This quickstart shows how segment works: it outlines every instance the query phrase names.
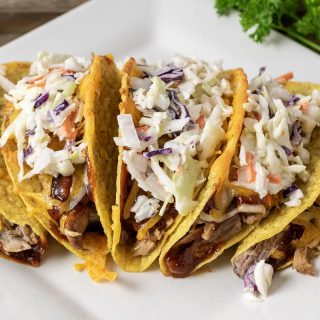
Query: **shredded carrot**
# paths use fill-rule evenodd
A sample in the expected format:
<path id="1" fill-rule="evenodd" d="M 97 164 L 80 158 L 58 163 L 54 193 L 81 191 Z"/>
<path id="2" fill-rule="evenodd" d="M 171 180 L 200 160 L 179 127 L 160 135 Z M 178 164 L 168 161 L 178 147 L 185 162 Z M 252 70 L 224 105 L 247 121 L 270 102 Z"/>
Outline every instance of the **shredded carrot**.
<path id="1" fill-rule="evenodd" d="M 77 130 L 75 129 L 74 122 L 75 119 L 77 114 L 77 111 L 73 111 L 75 112 L 71 112 L 67 118 L 65 120 L 59 129 L 60 130 L 64 133 L 66 139 L 70 140 L 74 140 L 75 139 L 77 134 Z"/>
<path id="2" fill-rule="evenodd" d="M 304 103 L 300 105 L 300 109 L 302 112 L 306 112 L 307 111 L 309 107 L 309 103 L 308 102 L 304 102 Z"/>
<path id="3" fill-rule="evenodd" d="M 35 87 L 35 86 L 40 87 L 44 87 L 45 85 L 46 79 L 49 72 L 46 73 L 35 77 L 34 77 L 26 82 L 28 84 L 28 88 Z"/>
<path id="4" fill-rule="evenodd" d="M 250 151 L 246 152 L 246 160 L 248 165 L 247 166 L 247 182 L 250 183 L 255 181 L 256 177 L 256 172 L 254 168 L 253 159 L 254 161 L 254 156 Z"/>
<path id="5" fill-rule="evenodd" d="M 276 78 L 275 77 L 275 81 L 279 83 L 280 84 L 284 84 L 290 80 L 294 77 L 294 74 L 292 72 L 288 72 L 288 73 L 282 75 Z"/>
<path id="6" fill-rule="evenodd" d="M 267 178 L 268 178 L 271 183 L 277 184 L 281 183 L 281 177 L 279 175 L 275 174 L 268 174 Z"/>
<path id="7" fill-rule="evenodd" d="M 28 84 L 35 84 L 33 83 L 40 81 L 38 80 L 42 80 L 48 75 L 48 71 L 47 73 L 40 75 L 37 76 L 32 78 L 33 79 L 28 80 L 27 83 Z"/>
<path id="8" fill-rule="evenodd" d="M 44 87 L 46 82 L 44 78 L 43 80 L 37 81 L 33 83 L 28 85 L 27 88 L 38 87 L 44 88 L 42 87 Z"/>
<path id="9" fill-rule="evenodd" d="M 203 128 L 205 124 L 205 116 L 203 115 L 201 115 L 196 121 L 197 124 L 199 125 L 200 129 L 204 129 Z"/>
<path id="10" fill-rule="evenodd" d="M 145 126 L 138 127 L 136 130 L 139 132 L 146 132 L 149 128 L 149 126 L 143 125 Z"/>

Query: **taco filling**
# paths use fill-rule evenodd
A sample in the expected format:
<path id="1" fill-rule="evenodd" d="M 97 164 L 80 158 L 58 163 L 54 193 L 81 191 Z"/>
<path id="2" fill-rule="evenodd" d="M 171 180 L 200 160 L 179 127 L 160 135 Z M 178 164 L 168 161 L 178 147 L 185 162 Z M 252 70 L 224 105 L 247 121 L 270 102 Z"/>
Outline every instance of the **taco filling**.
<path id="1" fill-rule="evenodd" d="M 184 216 L 191 212 L 198 204 L 197 197 L 198 192 L 205 182 L 210 166 L 217 155 L 225 138 L 229 119 L 233 111 L 231 104 L 233 93 L 229 80 L 224 76 L 222 66 L 176 55 L 169 64 L 160 63 L 156 65 L 138 64 L 138 77 L 131 77 L 131 91 L 133 102 L 140 115 L 137 119 L 130 114 L 120 114 L 118 118 L 120 137 L 114 139 L 117 145 L 123 147 L 123 165 L 122 170 L 126 170 L 126 176 L 121 216 L 121 243 L 131 247 L 133 256 L 144 256 L 148 255 L 172 225 L 178 216 Z"/>
<path id="2" fill-rule="evenodd" d="M 311 263 L 311 259 L 320 254 L 320 224 L 319 207 L 311 207 L 288 225 L 284 230 L 272 237 L 256 244 L 241 254 L 233 261 L 234 271 L 240 278 L 244 279 L 244 289 L 257 298 L 263 298 L 266 294 L 261 293 L 257 286 L 256 281 L 256 269 L 258 264 L 262 264 L 273 270 L 278 270 L 292 263 L 294 269 L 301 273 L 305 274 L 314 275 L 313 267 Z M 270 279 L 269 287 L 271 283 L 271 277 Z"/>
<path id="3" fill-rule="evenodd" d="M 91 182 L 90 171 L 91 165 L 86 153 L 87 144 L 83 142 L 84 128 L 83 103 L 78 96 L 78 87 L 88 72 L 90 61 L 66 55 L 50 55 L 45 52 L 41 52 L 31 66 L 29 75 L 21 79 L 5 96 L 8 101 L 12 103 L 15 109 L 11 122 L 4 131 L 0 140 L 0 147 L 5 146 L 10 138 L 14 137 L 17 149 L 17 160 L 19 167 L 18 178 L 20 182 L 31 179 L 36 175 L 44 174 L 52 176 L 50 198 L 46 201 L 53 205 L 48 211 L 48 215 L 56 222 L 54 229 L 59 236 L 68 239 L 71 245 L 78 248 L 82 248 L 82 237 L 86 232 L 93 231 L 103 232 L 97 212 L 91 194 Z M 81 167 L 82 172 L 77 175 L 77 179 L 72 179 L 76 168 Z"/>
<path id="4" fill-rule="evenodd" d="M 36 266 L 40 263 L 40 257 L 44 254 L 45 248 L 43 247 L 39 236 L 34 233 L 29 225 L 18 225 L 10 222 L 0 215 L 0 252 L 12 258 L 25 263 Z"/>
<path id="5" fill-rule="evenodd" d="M 269 214 L 270 210 L 281 205 L 292 207 L 299 206 L 303 195 L 298 183 L 308 181 L 309 173 L 306 169 L 310 154 L 307 148 L 314 128 L 320 124 L 320 91 L 315 91 L 309 96 L 298 94 L 293 95 L 282 85 L 293 76 L 290 74 L 274 79 L 265 73 L 265 68 L 261 68 L 259 75 L 251 81 L 248 103 L 244 104 L 246 115 L 237 153 L 230 168 L 229 179 L 224 185 L 207 203 L 196 221 L 188 233 L 172 247 L 165 257 L 165 262 L 170 274 L 177 277 L 183 277 L 189 274 L 201 263 L 213 256 L 223 248 L 226 242 L 250 226 L 254 226 Z"/>

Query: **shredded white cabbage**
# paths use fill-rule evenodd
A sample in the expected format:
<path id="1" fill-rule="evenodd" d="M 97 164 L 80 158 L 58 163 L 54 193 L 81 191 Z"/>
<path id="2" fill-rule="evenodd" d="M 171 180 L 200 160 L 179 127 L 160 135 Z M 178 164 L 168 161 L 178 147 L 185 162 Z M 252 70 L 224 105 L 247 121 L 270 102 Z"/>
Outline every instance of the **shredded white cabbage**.
<path id="1" fill-rule="evenodd" d="M 131 209 L 131 211 L 135 213 L 135 218 L 137 222 L 138 222 L 142 221 L 151 217 L 158 212 L 159 206 L 160 208 L 159 200 L 154 198 L 149 198 L 144 195 L 142 195 L 137 198 L 135 203 Z"/>
<path id="2" fill-rule="evenodd" d="M 119 115 L 117 116 L 119 127 L 120 130 L 122 134 L 122 138 L 116 138 L 115 141 L 117 145 L 120 145 L 132 148 L 141 148 L 141 144 L 137 133 L 135 129 L 132 117 L 130 114 L 122 114 L 124 115 Z"/>

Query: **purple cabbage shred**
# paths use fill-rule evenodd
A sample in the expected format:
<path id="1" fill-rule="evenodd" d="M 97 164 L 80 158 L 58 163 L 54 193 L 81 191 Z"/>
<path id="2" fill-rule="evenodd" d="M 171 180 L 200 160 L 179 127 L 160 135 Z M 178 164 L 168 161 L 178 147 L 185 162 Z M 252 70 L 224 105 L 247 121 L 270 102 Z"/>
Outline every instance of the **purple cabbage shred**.
<path id="1" fill-rule="evenodd" d="M 183 118 L 190 117 L 189 111 L 187 109 L 185 105 L 180 102 L 176 91 L 171 89 L 172 90 L 167 90 L 168 95 L 171 102 L 170 107 L 170 109 L 174 111 L 176 115 L 176 118 Z"/>
<path id="2" fill-rule="evenodd" d="M 28 148 L 23 150 L 23 159 L 25 159 L 31 155 L 34 151 L 32 147 L 29 145 Z"/>
<path id="3" fill-rule="evenodd" d="M 63 102 L 62 102 L 53 109 L 53 113 L 57 116 L 66 109 L 68 108 L 69 104 L 67 100 L 63 100 Z"/>
<path id="4" fill-rule="evenodd" d="M 148 136 L 144 134 L 146 133 L 137 131 L 138 137 L 140 141 L 149 142 L 151 140 L 152 136 L 148 135 Z"/>
<path id="5" fill-rule="evenodd" d="M 282 146 L 282 147 L 286 154 L 288 156 L 292 155 L 292 151 L 288 148 L 286 146 Z"/>
<path id="6" fill-rule="evenodd" d="M 35 101 L 34 105 L 34 109 L 36 109 L 40 107 L 42 105 L 47 101 L 49 97 L 49 93 L 44 93 L 46 94 L 40 95 L 38 96 Z"/>
<path id="7" fill-rule="evenodd" d="M 300 99 L 300 98 L 294 95 L 292 95 L 290 99 L 287 101 L 286 106 L 292 106 L 296 104 Z"/>
<path id="8" fill-rule="evenodd" d="M 244 281 L 244 287 L 250 290 L 252 290 L 257 293 L 259 293 L 255 280 L 254 276 L 254 272 L 256 265 L 257 264 L 254 264 L 250 266 L 245 274 L 243 279 Z"/>
<path id="9" fill-rule="evenodd" d="M 163 81 L 167 83 L 171 82 L 172 81 L 179 81 L 183 80 L 184 77 L 183 68 L 179 68 L 175 67 L 171 64 L 170 64 L 157 71 L 155 75 L 157 76 Z"/>
<path id="10" fill-rule="evenodd" d="M 292 185 L 288 187 L 288 188 L 283 191 L 283 195 L 285 199 L 286 198 L 290 196 L 290 194 L 291 194 L 295 191 L 299 189 L 297 185 L 296 184 L 292 184 Z"/>
<path id="11" fill-rule="evenodd" d="M 26 136 L 30 136 L 35 134 L 35 131 L 36 127 L 32 128 L 34 129 L 26 130 Z"/>
<path id="12" fill-rule="evenodd" d="M 151 151 L 143 153 L 144 156 L 149 159 L 154 156 L 159 155 L 167 155 L 172 153 L 172 148 L 161 148 L 163 149 L 158 149 Z"/>

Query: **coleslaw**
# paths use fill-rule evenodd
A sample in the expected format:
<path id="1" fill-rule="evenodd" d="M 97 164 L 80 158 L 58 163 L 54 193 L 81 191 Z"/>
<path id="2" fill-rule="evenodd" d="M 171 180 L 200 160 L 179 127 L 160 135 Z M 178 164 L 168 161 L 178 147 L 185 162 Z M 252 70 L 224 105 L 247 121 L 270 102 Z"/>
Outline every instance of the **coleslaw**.
<path id="1" fill-rule="evenodd" d="M 205 182 L 205 172 L 209 162 L 215 155 L 225 137 L 225 130 L 224 123 L 232 115 L 232 107 L 223 98 L 233 96 L 229 81 L 220 76 L 223 69 L 219 64 L 205 62 L 200 60 L 187 58 L 176 54 L 169 63 L 160 62 L 150 66 L 145 64 L 137 66 L 145 76 L 140 78 L 131 77 L 132 97 L 137 109 L 143 114 L 136 127 L 130 114 L 119 115 L 118 120 L 121 136 L 114 138 L 117 145 L 125 148 L 123 152 L 123 160 L 131 176 L 142 190 L 151 197 L 139 197 L 131 209 L 135 214 L 136 221 L 141 221 L 141 217 L 149 218 L 156 214 L 163 214 L 168 204 L 174 202 L 175 208 L 179 214 L 186 215 L 195 208 L 198 202 L 194 199 L 197 188 Z M 151 213 L 147 217 L 142 213 L 146 205 L 153 202 Z"/>
<path id="2" fill-rule="evenodd" d="M 77 87 L 87 73 L 90 61 L 68 55 L 50 54 L 46 52 L 40 52 L 30 68 L 30 74 L 19 81 L 14 87 L 10 88 L 5 98 L 12 103 L 18 114 L 3 133 L 0 139 L 0 148 L 7 143 L 9 138 L 14 137 L 17 144 L 17 158 L 20 169 L 18 177 L 20 181 L 28 179 L 37 174 L 49 174 L 56 177 L 60 174 L 64 176 L 70 176 L 74 171 L 74 165 L 86 161 L 84 153 L 87 145 L 81 139 L 77 139 L 78 127 L 83 119 L 82 104 L 76 97 Z M 53 143 L 60 147 L 52 147 Z"/>

